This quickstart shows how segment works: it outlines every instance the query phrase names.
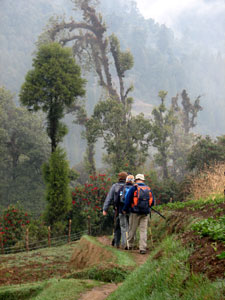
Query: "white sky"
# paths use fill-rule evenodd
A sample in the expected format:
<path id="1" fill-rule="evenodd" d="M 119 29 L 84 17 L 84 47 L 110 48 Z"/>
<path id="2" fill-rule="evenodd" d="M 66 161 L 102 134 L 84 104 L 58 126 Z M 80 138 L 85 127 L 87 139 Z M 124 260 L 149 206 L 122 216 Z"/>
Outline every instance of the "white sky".
<path id="1" fill-rule="evenodd" d="M 153 18 L 157 22 L 161 24 L 165 24 L 169 27 L 173 27 L 173 25 L 176 21 L 176 18 L 184 11 L 188 10 L 192 11 L 196 14 L 202 15 L 206 13 L 206 14 L 217 10 L 221 10 L 225 5 L 225 1 L 217 0 L 212 1 L 207 3 L 202 0 L 136 0 L 138 7 L 142 15 L 146 18 Z"/>

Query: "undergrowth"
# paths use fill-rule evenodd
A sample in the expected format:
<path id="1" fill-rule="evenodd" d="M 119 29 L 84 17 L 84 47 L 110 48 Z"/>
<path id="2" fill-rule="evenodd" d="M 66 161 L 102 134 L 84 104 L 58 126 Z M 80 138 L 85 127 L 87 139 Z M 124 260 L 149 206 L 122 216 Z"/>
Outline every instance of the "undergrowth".
<path id="1" fill-rule="evenodd" d="M 212 239 L 216 241 L 217 240 L 225 241 L 225 216 L 222 216 L 222 217 L 214 219 L 212 218 L 205 219 L 198 222 L 192 225 L 192 229 L 202 236 L 208 236 L 212 238 Z"/>

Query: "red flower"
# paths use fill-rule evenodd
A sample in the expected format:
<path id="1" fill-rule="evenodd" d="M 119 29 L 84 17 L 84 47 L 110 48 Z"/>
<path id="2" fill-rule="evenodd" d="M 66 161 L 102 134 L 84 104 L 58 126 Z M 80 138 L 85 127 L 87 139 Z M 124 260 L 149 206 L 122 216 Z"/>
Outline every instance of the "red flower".
<path id="1" fill-rule="evenodd" d="M 30 222 L 28 219 L 27 221 L 26 221 L 28 225 Z"/>
<path id="2" fill-rule="evenodd" d="M 72 204 L 74 205 L 76 203 L 73 199 Z"/>

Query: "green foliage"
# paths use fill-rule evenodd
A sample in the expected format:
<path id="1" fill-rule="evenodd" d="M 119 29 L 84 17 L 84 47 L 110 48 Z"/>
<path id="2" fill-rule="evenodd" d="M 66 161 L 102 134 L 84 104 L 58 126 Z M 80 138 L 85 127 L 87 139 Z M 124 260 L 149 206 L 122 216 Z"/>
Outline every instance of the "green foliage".
<path id="1" fill-rule="evenodd" d="M 42 116 L 35 114 L 31 115 L 26 109 L 16 106 L 13 102 L 13 95 L 4 88 L 0 88 L 0 134 L 1 138 L 0 151 L 0 197 L 2 205 L 6 206 L 19 202 L 25 207 L 37 215 L 39 215 L 44 206 L 43 196 L 44 192 L 44 182 L 43 182 L 40 170 L 43 163 L 49 156 L 49 147 L 47 135 L 45 133 Z"/>
<path id="2" fill-rule="evenodd" d="M 100 281 L 105 282 L 113 282 L 118 283 L 124 281 L 128 275 L 129 274 L 131 273 L 131 270 L 126 270 L 120 267 L 114 267 L 108 268 L 103 266 L 99 266 L 97 267 L 93 267 L 86 270 L 76 272 L 69 276 L 69 278 L 86 279 L 91 279 Z"/>
<path id="3" fill-rule="evenodd" d="M 206 138 L 200 137 L 197 138 L 196 143 L 192 148 L 190 154 L 188 155 L 187 162 L 187 166 L 189 170 L 193 170 L 194 169 L 198 171 L 202 170 L 207 166 L 209 166 L 217 162 L 224 162 L 225 160 L 225 146 L 224 142 L 225 138 L 224 136 L 218 137 L 217 140 L 214 140 L 208 136 L 204 137 Z"/>
<path id="4" fill-rule="evenodd" d="M 22 300 L 31 299 L 31 297 L 35 297 L 37 295 L 44 289 L 45 285 L 46 284 L 42 284 L 38 283 L 36 284 L 20 286 L 13 286 L 0 288 L 0 300 Z"/>
<path id="5" fill-rule="evenodd" d="M 192 225 L 192 229 L 202 236 L 208 236 L 214 240 L 218 240 L 225 241 L 225 216 L 223 216 L 216 219 L 211 218 L 205 219 L 196 223 Z"/>
<path id="6" fill-rule="evenodd" d="M 41 242 L 46 241 L 45 245 L 47 245 L 48 233 L 48 229 L 47 227 L 41 219 L 36 219 L 38 220 L 31 220 L 31 221 L 28 227 L 29 231 L 29 244 L 31 245 L 30 248 L 32 248 L 39 247 Z M 43 243 L 42 244 L 43 246 Z"/>
<path id="7" fill-rule="evenodd" d="M 0 217 L 0 239 L 2 239 L 3 244 L 5 248 L 13 246 L 19 241 L 25 239 L 25 229 L 28 228 L 28 224 L 30 223 L 31 218 L 29 214 L 23 209 L 20 206 L 16 205 L 17 206 L 12 205 L 5 209 Z"/>
<path id="8" fill-rule="evenodd" d="M 58 148 L 52 154 L 50 158 L 49 163 L 46 163 L 43 168 L 43 172 L 46 185 L 46 196 L 47 206 L 44 217 L 48 225 L 58 224 L 56 225 L 58 231 L 59 229 L 61 234 L 64 229 L 64 222 L 66 221 L 67 215 L 71 207 L 71 196 L 69 186 L 69 166 L 66 160 L 66 155 L 62 149 Z"/>
<path id="9" fill-rule="evenodd" d="M 160 91 L 159 96 L 161 100 L 161 104 L 156 108 L 153 109 L 152 113 L 153 117 L 152 126 L 152 133 L 151 137 L 153 142 L 153 146 L 159 151 L 155 156 L 155 160 L 158 165 L 162 167 L 162 174 L 164 179 L 167 179 L 169 177 L 168 164 L 170 152 L 171 139 L 170 139 L 172 132 L 173 127 L 177 122 L 172 109 L 167 109 L 165 105 L 165 98 L 168 93 L 164 91 Z"/>
<path id="10" fill-rule="evenodd" d="M 72 232 L 78 232 L 82 230 L 87 229 L 88 225 L 88 219 L 89 217 L 91 234 L 93 235 L 105 233 L 112 230 L 113 218 L 111 211 L 106 217 L 102 215 L 102 207 L 108 192 L 112 184 L 111 178 L 102 173 L 97 175 L 90 175 L 88 182 L 83 185 L 77 186 L 72 192 L 72 202 L 73 206 L 71 215 L 72 219 Z"/>
<path id="11" fill-rule="evenodd" d="M 131 116 L 131 106 L 132 102 L 130 98 L 128 98 L 125 105 L 117 101 L 118 100 L 109 99 L 105 101 L 100 101 L 95 107 L 93 117 L 96 123 L 96 135 L 103 138 L 104 142 L 104 148 L 106 149 L 107 155 L 105 155 L 104 160 L 110 166 L 112 173 L 117 173 L 121 171 L 121 169 L 126 169 L 131 172 L 135 172 L 137 167 L 139 167 L 143 165 L 148 155 L 148 148 L 150 143 L 149 132 L 151 128 L 149 120 L 145 119 L 143 113 L 136 116 Z"/>
<path id="12" fill-rule="evenodd" d="M 209 197 L 206 199 L 193 200 L 183 201 L 182 202 L 178 201 L 173 203 L 167 203 L 167 204 L 160 207 L 158 208 L 165 209 L 172 209 L 170 210 L 178 209 L 182 209 L 186 207 L 189 208 L 194 211 L 194 210 L 203 209 L 211 204 L 211 205 L 215 206 L 215 212 L 218 204 L 224 203 L 224 197 L 220 195 L 215 196 L 217 197 Z"/>
<path id="13" fill-rule="evenodd" d="M 216 256 L 220 259 L 225 259 L 225 251 L 223 251 L 218 255 Z"/>
<path id="14" fill-rule="evenodd" d="M 57 43 L 51 43 L 40 46 L 33 61 L 33 69 L 28 72 L 26 76 L 25 83 L 21 86 L 20 99 L 21 103 L 27 107 L 31 111 L 43 110 L 47 115 L 47 132 L 51 140 L 52 152 L 56 149 L 56 147 L 66 133 L 67 131 L 65 125 L 59 122 L 64 117 L 67 108 L 71 108 L 77 101 L 78 96 L 83 96 L 85 92 L 84 89 L 85 80 L 81 78 L 81 72 L 79 67 L 72 56 L 72 52 L 71 49 L 63 48 Z"/>
<path id="15" fill-rule="evenodd" d="M 121 77 L 121 78 L 125 76 L 124 73 L 128 70 L 132 69 L 132 68 L 134 64 L 134 60 L 132 55 L 129 50 L 122 52 L 120 49 L 120 44 L 118 39 L 115 34 L 113 34 L 109 37 L 110 43 L 110 47 L 112 54 L 114 58 L 116 69 L 119 77 Z"/>
<path id="16" fill-rule="evenodd" d="M 150 186 L 153 192 L 157 205 L 160 204 L 164 204 L 170 202 L 170 201 L 172 197 L 173 202 L 178 200 L 178 194 L 179 188 L 177 182 L 171 178 L 166 179 L 164 180 L 160 180 L 154 171 L 152 171 L 145 175 L 146 182 L 145 180 L 145 183 L 149 186 Z"/>

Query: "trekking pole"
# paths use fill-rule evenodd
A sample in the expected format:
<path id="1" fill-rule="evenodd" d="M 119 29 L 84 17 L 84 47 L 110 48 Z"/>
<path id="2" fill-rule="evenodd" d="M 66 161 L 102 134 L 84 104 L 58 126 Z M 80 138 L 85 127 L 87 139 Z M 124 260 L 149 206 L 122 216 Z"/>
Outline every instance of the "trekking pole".
<path id="1" fill-rule="evenodd" d="M 151 208 L 152 210 L 163 218 L 166 219 L 166 217 L 164 216 L 158 211 L 153 208 Z"/>
<path id="2" fill-rule="evenodd" d="M 149 230 L 150 234 L 151 245 L 153 246 L 153 240 L 152 235 L 151 226 L 149 226 Z"/>

